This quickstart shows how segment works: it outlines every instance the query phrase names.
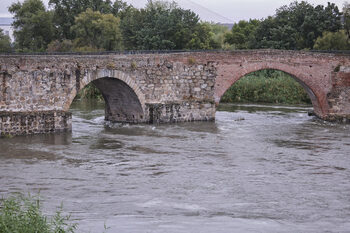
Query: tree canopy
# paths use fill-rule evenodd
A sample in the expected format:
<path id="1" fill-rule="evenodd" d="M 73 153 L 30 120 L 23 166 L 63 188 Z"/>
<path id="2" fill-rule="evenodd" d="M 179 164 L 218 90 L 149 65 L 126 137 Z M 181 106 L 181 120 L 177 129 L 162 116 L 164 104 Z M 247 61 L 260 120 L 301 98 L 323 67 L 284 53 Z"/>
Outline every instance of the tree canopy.
<path id="1" fill-rule="evenodd" d="M 0 27 L 0 52 L 10 52 L 12 50 L 11 46 L 11 42 L 9 36 L 8 36 L 4 34 L 2 29 Z"/>
<path id="2" fill-rule="evenodd" d="M 230 44 L 234 46 L 234 48 L 239 49 L 248 49 L 253 46 L 251 45 L 254 41 L 254 36 L 257 29 L 260 23 L 260 21 L 255 19 L 247 21 L 243 20 L 242 20 L 237 23 L 234 24 L 230 33 L 225 34 L 225 42 Z"/>
<path id="3" fill-rule="evenodd" d="M 334 3 L 328 3 L 326 7 L 322 5 L 317 5 L 316 7 L 304 1 L 299 2 L 295 1 L 288 5 L 282 6 L 276 10 L 276 14 L 260 21 L 260 20 L 241 21 L 233 26 L 232 30 L 225 38 L 225 42 L 231 44 L 237 49 L 258 49 L 262 48 L 285 49 L 289 50 L 312 49 L 316 41 L 325 31 L 332 32 L 336 32 L 342 29 L 341 18 L 342 14 Z"/>
<path id="4" fill-rule="evenodd" d="M 40 0 L 26 0 L 22 3 L 18 2 L 12 4 L 9 8 L 9 12 L 14 13 L 14 20 L 13 24 L 14 28 L 15 44 L 15 48 L 19 51 L 44 51 L 47 49 L 47 45 L 50 43 L 53 38 L 54 28 L 52 22 L 52 12 L 47 11 L 42 1 Z"/>
<path id="5" fill-rule="evenodd" d="M 312 49 L 317 38 L 325 31 L 335 32 L 341 29 L 341 14 L 338 8 L 335 4 L 328 3 L 327 7 L 320 5 L 315 7 L 304 1 L 300 2 L 294 2 L 287 6 L 283 6 L 276 10 L 276 15 L 273 17 L 269 17 L 261 22 L 260 26 L 257 28 L 255 36 L 255 42 L 252 48 L 264 48 L 287 49 Z"/>
<path id="6" fill-rule="evenodd" d="M 326 49 L 348 49 L 350 34 L 350 4 L 345 2 L 342 13 L 334 3 L 329 3 L 325 6 L 321 5 L 315 6 L 305 1 L 296 1 L 277 9 L 275 15 L 260 20 L 254 19 L 240 21 L 234 24 L 230 31 L 224 26 L 207 22 L 202 22 L 197 14 L 192 11 L 181 8 L 174 2 L 149 0 L 145 7 L 140 9 L 136 8 L 122 0 L 49 0 L 50 10 L 46 9 L 42 0 L 26 0 L 22 2 L 13 3 L 8 10 L 14 14 L 14 34 L 15 38 L 14 47 L 17 51 L 87 51 L 116 50 L 126 49 L 131 50 L 182 50 L 205 49 L 255 49 L 268 48 L 293 50 Z M 0 43 L 8 45 L 5 37 L 1 36 Z"/>
<path id="7" fill-rule="evenodd" d="M 122 38 L 121 33 L 119 28 L 120 20 L 111 14 L 103 14 L 98 11 L 93 11 L 89 7 L 86 11 L 78 15 L 75 19 L 75 24 L 71 28 L 72 33 L 76 36 L 74 41 L 77 48 L 85 47 L 89 47 L 95 49 L 100 49 L 112 51 L 113 50 L 118 50 L 122 48 Z"/>
<path id="8" fill-rule="evenodd" d="M 56 38 L 69 39 L 71 40 L 75 38 L 70 28 L 75 24 L 75 19 L 80 13 L 85 12 L 88 8 L 94 11 L 98 11 L 103 14 L 112 13 L 113 11 L 112 0 L 49 0 L 49 4 L 53 9 L 54 18 L 53 20 L 56 30 Z"/>
<path id="9" fill-rule="evenodd" d="M 133 9 L 126 15 L 122 21 L 121 26 L 124 40 L 124 44 L 127 49 L 139 49 L 143 50 L 162 49 L 210 49 L 210 41 L 211 39 L 210 28 L 208 25 L 201 23 L 198 15 L 189 10 L 185 10 L 180 8 L 174 3 L 157 2 L 149 1 L 147 5 L 144 9 Z"/>
<path id="10" fill-rule="evenodd" d="M 322 36 L 317 39 L 314 46 L 314 49 L 319 50 L 348 50 L 350 49 L 350 45 L 348 42 L 348 37 L 344 29 L 340 31 L 334 32 L 324 32 Z"/>

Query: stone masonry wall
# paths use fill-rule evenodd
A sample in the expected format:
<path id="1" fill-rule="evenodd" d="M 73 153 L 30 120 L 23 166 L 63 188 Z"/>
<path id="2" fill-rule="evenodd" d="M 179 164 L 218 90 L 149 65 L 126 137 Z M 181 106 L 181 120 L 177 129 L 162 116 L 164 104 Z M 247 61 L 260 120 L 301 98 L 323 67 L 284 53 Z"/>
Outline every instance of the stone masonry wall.
<path id="1" fill-rule="evenodd" d="M 12 116 L 17 114 L 30 116 L 34 112 L 39 116 L 43 116 L 48 112 L 68 112 L 70 105 L 77 93 L 89 83 L 98 79 L 100 84 L 112 78 L 122 81 L 133 90 L 140 102 L 141 108 L 140 116 L 135 116 L 135 112 L 128 109 L 129 103 L 123 103 L 124 110 L 121 114 L 108 111 L 115 116 L 106 116 L 107 119 L 112 119 L 116 121 L 139 122 L 147 123 L 152 122 L 163 123 L 204 120 L 211 120 L 215 119 L 214 89 L 216 68 L 210 62 L 200 63 L 190 59 L 184 54 L 162 54 L 156 55 L 143 54 L 139 55 L 108 55 L 104 56 L 94 55 L 60 56 L 56 55 L 48 56 L 20 56 L 0 57 L 0 111 L 2 115 Z M 110 106 L 106 106 L 111 110 L 112 106 L 119 103 L 114 92 L 119 90 L 110 88 L 104 95 Z M 1 124 L 0 133 L 13 133 L 12 129 L 18 122 L 17 118 L 7 118 L 14 123 Z M 16 134 L 20 134 L 18 130 L 24 134 L 41 133 L 44 129 L 28 131 L 25 127 L 16 128 Z M 58 131 L 60 127 L 47 127 L 47 131 Z M 131 100 L 132 95 L 123 97 L 124 101 Z M 71 125 L 67 121 L 64 125 L 70 130 Z"/>
<path id="2" fill-rule="evenodd" d="M 0 112 L 0 136 L 9 135 L 35 134 L 69 131 L 71 130 L 71 113 L 67 112 L 14 112 L 8 113 Z"/>
<path id="3" fill-rule="evenodd" d="M 350 66 L 340 66 L 336 67 L 333 73 L 332 86 L 332 91 L 328 94 L 327 99 L 331 110 L 329 114 L 325 120 L 335 121 L 350 122 Z"/>

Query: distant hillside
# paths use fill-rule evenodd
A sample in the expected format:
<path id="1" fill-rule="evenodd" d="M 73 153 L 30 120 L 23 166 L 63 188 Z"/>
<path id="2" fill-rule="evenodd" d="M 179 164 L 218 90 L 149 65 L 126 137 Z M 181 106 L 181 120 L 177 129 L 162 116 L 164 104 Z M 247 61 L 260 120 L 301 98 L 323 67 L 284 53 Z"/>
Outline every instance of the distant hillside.
<path id="1" fill-rule="evenodd" d="M 10 26 L 12 24 L 13 20 L 13 18 L 7 17 L 0 17 L 0 25 L 3 26 Z"/>

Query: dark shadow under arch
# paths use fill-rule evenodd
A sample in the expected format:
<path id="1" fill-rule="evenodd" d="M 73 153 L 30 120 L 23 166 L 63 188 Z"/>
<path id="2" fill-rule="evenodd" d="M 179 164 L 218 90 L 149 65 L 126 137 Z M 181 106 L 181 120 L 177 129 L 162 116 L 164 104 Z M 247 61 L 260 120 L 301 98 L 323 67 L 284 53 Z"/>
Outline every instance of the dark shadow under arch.
<path id="1" fill-rule="evenodd" d="M 124 82 L 118 79 L 114 78 L 104 77 L 106 78 L 100 78 L 91 82 L 101 91 L 101 92 L 105 101 L 105 119 L 109 121 L 117 122 L 132 123 L 138 123 L 144 121 L 144 114 L 142 106 L 136 94 L 132 88 Z"/>

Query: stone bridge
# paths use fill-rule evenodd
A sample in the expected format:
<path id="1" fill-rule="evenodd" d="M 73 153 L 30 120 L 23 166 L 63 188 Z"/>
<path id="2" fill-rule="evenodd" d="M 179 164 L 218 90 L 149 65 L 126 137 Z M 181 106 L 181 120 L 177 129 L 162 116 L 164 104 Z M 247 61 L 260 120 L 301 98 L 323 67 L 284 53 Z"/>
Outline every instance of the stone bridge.
<path id="1" fill-rule="evenodd" d="M 88 84 L 92 82 L 101 90 L 106 103 L 105 118 L 110 121 L 134 123 L 163 123 L 193 121 L 207 121 L 214 120 L 216 107 L 225 91 L 239 79 L 249 73 L 264 69 L 274 69 L 283 71 L 293 76 L 306 90 L 311 98 L 315 114 L 322 119 L 332 121 L 337 120 L 346 121 L 350 120 L 350 55 L 325 53 L 271 50 L 250 50 L 252 51 L 210 52 L 179 52 L 156 54 L 124 54 L 82 55 L 76 54 L 46 55 L 0 55 L 0 134 L 30 134 L 52 132 L 67 131 L 71 130 L 71 119 L 70 106 L 78 92 Z"/>

